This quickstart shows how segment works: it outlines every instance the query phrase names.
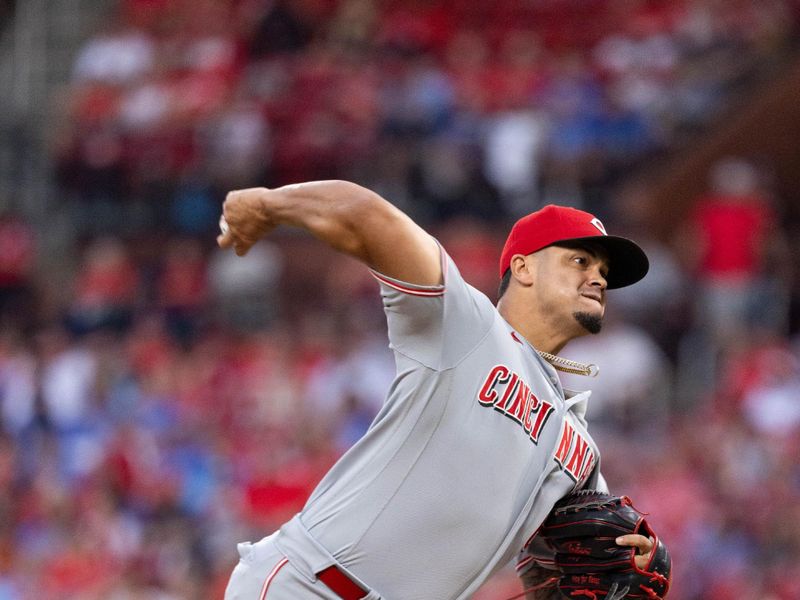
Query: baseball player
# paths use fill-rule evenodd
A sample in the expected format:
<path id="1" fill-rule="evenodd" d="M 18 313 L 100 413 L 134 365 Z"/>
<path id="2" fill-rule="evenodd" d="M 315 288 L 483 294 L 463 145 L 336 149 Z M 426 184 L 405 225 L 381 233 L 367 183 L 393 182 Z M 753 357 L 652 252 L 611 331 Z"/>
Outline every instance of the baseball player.
<path id="1" fill-rule="evenodd" d="M 564 360 L 556 354 L 573 338 L 600 331 L 608 289 L 631 285 L 647 273 L 648 259 L 635 242 L 606 234 L 603 224 L 589 213 L 550 205 L 517 221 L 509 235 L 500 258 L 501 291 L 497 306 L 463 280 L 455 264 L 436 240 L 390 203 L 363 187 L 343 181 L 320 181 L 269 189 L 256 188 L 230 192 L 225 200 L 218 244 L 241 255 L 278 225 L 299 226 L 338 251 L 354 257 L 369 267 L 380 287 L 397 374 L 383 406 L 366 434 L 335 464 L 315 489 L 302 511 L 273 534 L 257 542 L 238 544 L 240 559 L 228 583 L 225 600 L 369 599 L 408 600 L 467 599 L 490 577 L 519 554 L 522 584 L 533 585 L 548 557 L 542 549 L 542 561 L 531 560 L 539 526 L 559 499 L 582 486 L 606 489 L 599 469 L 600 455 L 584 420 L 589 392 L 571 393 L 561 387 L 556 368 L 591 373 L 591 367 Z M 635 548 L 645 561 L 653 545 L 645 536 L 631 535 L 618 542 Z M 527 598 L 548 598 L 531 590 Z"/>

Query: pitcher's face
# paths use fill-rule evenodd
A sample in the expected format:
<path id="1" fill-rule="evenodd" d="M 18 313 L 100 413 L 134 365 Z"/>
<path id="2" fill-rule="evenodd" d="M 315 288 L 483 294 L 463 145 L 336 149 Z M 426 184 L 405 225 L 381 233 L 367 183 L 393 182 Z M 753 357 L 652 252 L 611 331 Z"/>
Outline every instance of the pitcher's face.
<path id="1" fill-rule="evenodd" d="M 607 279 L 609 265 L 605 253 L 600 246 L 588 244 L 576 244 L 568 246 L 549 246 L 525 258 L 534 260 L 535 283 L 532 287 L 533 301 L 539 304 L 538 308 L 564 324 L 565 328 L 572 329 L 576 324 L 585 331 L 577 331 L 576 335 L 599 332 L 605 310 Z"/>

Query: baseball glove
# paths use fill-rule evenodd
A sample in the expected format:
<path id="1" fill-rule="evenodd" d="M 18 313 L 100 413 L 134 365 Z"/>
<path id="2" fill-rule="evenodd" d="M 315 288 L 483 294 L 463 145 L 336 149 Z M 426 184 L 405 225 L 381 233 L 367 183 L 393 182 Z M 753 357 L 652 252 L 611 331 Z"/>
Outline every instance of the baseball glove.
<path id="1" fill-rule="evenodd" d="M 593 600 L 620 600 L 624 598 L 660 599 L 666 597 L 671 581 L 671 559 L 663 542 L 657 537 L 644 518 L 644 513 L 637 510 L 627 496 L 615 497 L 595 490 L 582 490 L 567 496 L 558 502 L 542 526 L 541 534 L 555 552 L 555 562 L 561 573 L 558 583 L 559 592 L 566 598 L 584 597 Z M 643 569 L 637 566 L 634 560 L 636 548 L 616 545 L 616 537 L 627 534 L 638 534 L 651 538 L 654 545 L 647 565 Z"/>

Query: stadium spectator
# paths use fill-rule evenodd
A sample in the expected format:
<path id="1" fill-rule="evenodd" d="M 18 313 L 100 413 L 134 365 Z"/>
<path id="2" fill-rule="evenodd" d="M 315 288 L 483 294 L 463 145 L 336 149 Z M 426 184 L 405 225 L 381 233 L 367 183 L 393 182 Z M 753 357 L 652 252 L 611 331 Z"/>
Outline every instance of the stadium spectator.
<path id="1" fill-rule="evenodd" d="M 710 190 L 706 196 L 699 199 L 688 219 L 689 232 L 686 249 L 694 268 L 698 289 L 696 304 L 698 325 L 707 331 L 715 348 L 727 347 L 736 339 L 746 337 L 755 329 L 763 329 L 769 332 L 785 333 L 788 321 L 788 306 L 786 241 L 780 226 L 773 199 L 768 194 L 761 180 L 762 176 L 754 165 L 743 159 L 730 157 L 715 164 L 710 175 Z"/>
<path id="2" fill-rule="evenodd" d="M 0 215 L 0 324 L 5 324 L 11 321 L 19 326 L 28 327 L 33 323 L 35 301 L 34 272 L 37 255 L 36 235 L 34 229 L 21 217 L 10 213 Z"/>
<path id="3" fill-rule="evenodd" d="M 84 261 L 76 275 L 74 294 L 68 310 L 69 327 L 77 334 L 83 334 L 97 329 L 108 328 L 118 331 L 124 330 L 129 326 L 139 298 L 140 276 L 137 267 L 124 244 L 116 238 L 107 237 L 97 239 L 87 247 L 84 256 Z"/>

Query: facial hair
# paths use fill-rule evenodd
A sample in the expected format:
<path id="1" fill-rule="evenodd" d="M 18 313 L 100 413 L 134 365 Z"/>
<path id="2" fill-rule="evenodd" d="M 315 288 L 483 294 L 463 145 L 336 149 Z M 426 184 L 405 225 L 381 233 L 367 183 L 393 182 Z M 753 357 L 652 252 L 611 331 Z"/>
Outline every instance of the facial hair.
<path id="1" fill-rule="evenodd" d="M 596 334 L 600 332 L 602 327 L 602 317 L 587 312 L 577 311 L 572 314 L 575 319 L 585 330 L 591 334 Z"/>

